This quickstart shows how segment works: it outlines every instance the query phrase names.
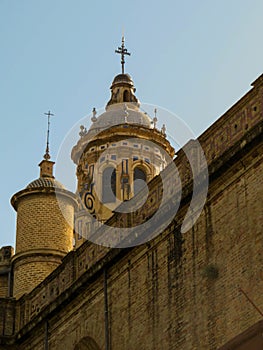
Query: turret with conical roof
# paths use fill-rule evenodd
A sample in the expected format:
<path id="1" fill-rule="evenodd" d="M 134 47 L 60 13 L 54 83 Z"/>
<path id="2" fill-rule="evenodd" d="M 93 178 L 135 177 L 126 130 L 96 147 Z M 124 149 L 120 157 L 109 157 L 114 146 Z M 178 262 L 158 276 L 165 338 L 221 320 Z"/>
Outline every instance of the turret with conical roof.
<path id="1" fill-rule="evenodd" d="M 54 163 L 44 156 L 40 164 L 40 177 L 27 185 L 26 188 L 13 195 L 11 199 L 11 203 L 17 212 L 16 247 L 16 251 L 12 260 L 13 268 L 13 297 L 20 298 L 23 294 L 28 293 L 41 282 L 59 265 L 66 254 L 73 249 L 74 209 L 77 203 L 75 195 L 65 189 L 63 185 L 56 180 L 53 174 L 53 169 Z"/>

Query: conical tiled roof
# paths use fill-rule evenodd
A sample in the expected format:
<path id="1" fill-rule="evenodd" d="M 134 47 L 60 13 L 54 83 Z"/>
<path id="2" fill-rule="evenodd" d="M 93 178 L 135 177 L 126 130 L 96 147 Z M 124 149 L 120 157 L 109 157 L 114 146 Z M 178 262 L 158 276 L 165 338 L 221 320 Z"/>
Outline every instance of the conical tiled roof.
<path id="1" fill-rule="evenodd" d="M 28 188 L 54 188 L 65 189 L 65 187 L 58 181 L 53 178 L 49 177 L 41 177 L 37 179 L 29 183 L 26 187 L 26 188 L 30 189 Z"/>

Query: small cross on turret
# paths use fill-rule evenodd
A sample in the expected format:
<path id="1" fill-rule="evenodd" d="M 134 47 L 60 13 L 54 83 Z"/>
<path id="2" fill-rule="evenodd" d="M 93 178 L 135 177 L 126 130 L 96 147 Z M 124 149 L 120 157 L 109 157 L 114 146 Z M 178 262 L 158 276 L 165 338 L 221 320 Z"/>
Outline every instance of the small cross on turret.
<path id="1" fill-rule="evenodd" d="M 49 160 L 50 159 L 49 148 L 49 142 L 50 126 L 50 117 L 55 115 L 53 114 L 49 111 L 47 112 L 49 113 L 44 113 L 47 117 L 48 121 L 47 136 L 46 150 L 46 154 L 45 152 L 44 158 L 45 160 Z"/>

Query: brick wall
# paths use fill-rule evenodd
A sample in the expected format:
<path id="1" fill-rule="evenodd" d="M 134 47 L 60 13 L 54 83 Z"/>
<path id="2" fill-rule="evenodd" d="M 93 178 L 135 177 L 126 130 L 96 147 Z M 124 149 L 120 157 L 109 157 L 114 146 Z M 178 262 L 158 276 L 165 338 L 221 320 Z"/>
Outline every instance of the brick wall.
<path id="1" fill-rule="evenodd" d="M 16 253 L 24 252 L 29 250 L 42 248 L 49 249 L 55 249 L 67 253 L 72 249 L 72 240 L 73 238 L 72 227 L 69 223 L 73 223 L 73 213 L 74 209 L 70 202 L 62 199 L 59 202 L 55 194 L 42 193 L 32 194 L 21 199 L 19 203 L 17 217 Z"/>
<path id="2" fill-rule="evenodd" d="M 263 149 L 262 145 L 245 153 L 241 161 L 228 168 L 223 175 L 211 183 L 208 201 L 198 221 L 191 230 L 182 235 L 177 221 L 173 222 L 162 234 L 149 243 L 124 252 L 116 249 L 110 251 L 87 243 L 71 254 L 58 270 L 54 271 L 49 281 L 45 281 L 32 293 L 25 300 L 24 316 L 30 321 L 30 305 L 35 300 L 42 303 L 39 313 L 35 312 L 33 316 L 44 318 L 41 312 L 53 299 L 53 307 L 58 307 L 59 300 L 67 294 L 71 301 L 62 303 L 55 316 L 49 319 L 50 329 L 50 345 L 53 350 L 64 348 L 72 349 L 83 336 L 91 336 L 102 349 L 105 345 L 104 328 L 105 313 L 104 306 L 104 280 L 102 269 L 104 265 L 107 269 L 109 332 L 110 349 L 182 349 L 186 350 L 203 349 L 215 350 L 262 318 L 239 290 L 244 289 L 259 308 L 263 309 L 262 293 L 263 281 L 261 268 L 262 264 L 262 208 L 259 201 L 263 194 L 261 181 Z M 60 289 L 56 298 L 43 300 L 43 293 L 50 291 L 51 285 L 58 285 Z M 44 341 L 42 336 L 24 342 L 22 349 L 30 349 L 32 341 L 36 343 Z M 111 251 L 125 256 L 116 260 L 104 260 Z M 94 257 L 93 266 L 87 263 L 87 256 Z M 63 288 L 63 275 L 68 277 Z M 87 280 L 82 279 L 89 274 Z M 65 268 L 72 273 L 66 273 Z"/>

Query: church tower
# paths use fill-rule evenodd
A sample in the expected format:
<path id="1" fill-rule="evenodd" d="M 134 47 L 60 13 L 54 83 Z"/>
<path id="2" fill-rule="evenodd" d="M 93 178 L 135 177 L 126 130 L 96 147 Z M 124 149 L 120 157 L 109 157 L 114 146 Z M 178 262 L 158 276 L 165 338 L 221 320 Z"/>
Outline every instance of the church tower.
<path id="1" fill-rule="evenodd" d="M 26 188 L 15 194 L 11 199 L 11 203 L 17 213 L 16 248 L 15 254 L 12 259 L 13 269 L 13 297 L 20 298 L 23 294 L 28 293 L 48 276 L 56 267 L 60 265 L 63 258 L 73 247 L 74 209 L 77 203 L 75 195 L 65 189 L 63 185 L 56 180 L 53 175 L 53 170 L 54 162 L 50 161 L 48 142 L 47 143 L 47 149 L 43 159 L 40 164 L 40 177 L 27 185 Z"/>
<path id="2" fill-rule="evenodd" d="M 87 132 L 85 127 L 81 125 L 80 139 L 72 151 L 72 159 L 77 167 L 77 191 L 82 200 L 82 205 L 75 218 L 76 246 L 82 245 L 83 240 L 89 237 L 96 227 L 104 223 L 108 218 L 112 216 L 113 212 L 122 202 L 130 199 L 145 186 L 145 184 L 162 171 L 172 159 L 174 155 L 174 149 L 166 138 L 165 127 L 161 130 L 157 130 L 157 120 L 156 116 L 152 119 L 149 115 L 140 109 L 140 102 L 135 95 L 135 89 L 132 77 L 124 72 L 124 56 L 129 55 L 122 38 L 122 46 L 115 51 L 121 54 L 122 73 L 115 77 L 111 86 L 111 97 L 105 108 L 105 112 L 98 116 L 94 107 L 91 120 L 92 124 Z"/>

